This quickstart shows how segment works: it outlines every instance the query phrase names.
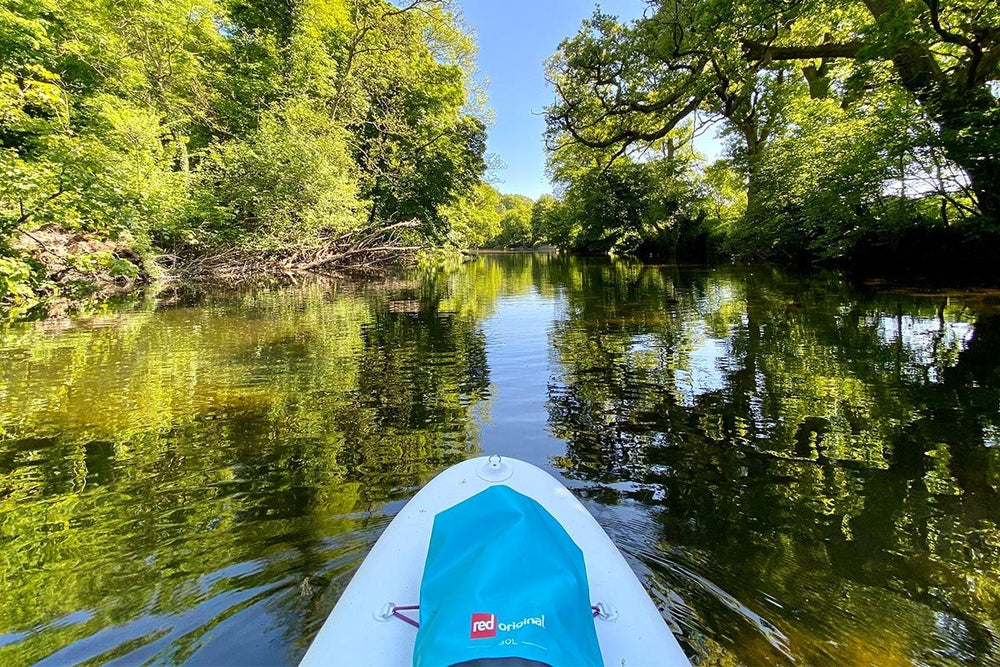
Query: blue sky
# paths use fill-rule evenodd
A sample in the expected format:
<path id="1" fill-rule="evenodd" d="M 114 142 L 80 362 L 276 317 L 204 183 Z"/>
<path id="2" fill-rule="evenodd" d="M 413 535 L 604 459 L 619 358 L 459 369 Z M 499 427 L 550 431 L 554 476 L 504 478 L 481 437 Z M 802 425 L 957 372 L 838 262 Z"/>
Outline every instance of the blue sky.
<path id="1" fill-rule="evenodd" d="M 479 46 L 478 65 L 480 76 L 488 79 L 489 104 L 495 114 L 495 121 L 489 129 L 488 151 L 504 162 L 504 168 L 496 170 L 494 184 L 501 192 L 525 194 L 533 198 L 550 191 L 551 187 L 545 175 L 545 155 L 543 143 L 544 119 L 541 112 L 551 102 L 553 93 L 546 87 L 542 62 L 555 52 L 561 40 L 577 32 L 582 20 L 592 14 L 595 4 L 594 0 L 460 0 L 468 26 L 475 29 Z M 624 18 L 640 17 L 645 5 L 641 0 L 605 0 L 600 3 L 602 11 Z"/>

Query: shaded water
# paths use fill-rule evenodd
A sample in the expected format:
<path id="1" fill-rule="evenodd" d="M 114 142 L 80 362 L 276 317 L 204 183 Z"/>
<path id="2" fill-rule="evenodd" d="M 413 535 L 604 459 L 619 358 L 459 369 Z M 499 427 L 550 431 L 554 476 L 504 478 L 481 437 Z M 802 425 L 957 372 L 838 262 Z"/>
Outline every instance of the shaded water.
<path id="1" fill-rule="evenodd" d="M 484 451 L 521 457 L 554 472 L 584 500 L 660 603 L 690 657 L 701 664 L 983 664 L 1000 662 L 1000 302 L 992 293 L 913 294 L 853 289 L 834 275 L 792 277 L 770 268 L 689 269 L 539 255 L 486 256 L 459 269 L 427 271 L 384 284 L 321 286 L 209 296 L 192 305 L 147 307 L 68 324 L 42 323 L 0 333 L 0 664 L 204 663 L 283 664 L 299 659 L 369 547 L 405 500 L 441 468 Z"/>

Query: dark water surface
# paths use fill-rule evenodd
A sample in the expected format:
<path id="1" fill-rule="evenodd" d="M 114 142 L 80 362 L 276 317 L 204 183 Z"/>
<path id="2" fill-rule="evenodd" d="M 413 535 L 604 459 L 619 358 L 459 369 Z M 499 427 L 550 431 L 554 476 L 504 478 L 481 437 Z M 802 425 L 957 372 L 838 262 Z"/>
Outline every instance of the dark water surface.
<path id="1" fill-rule="evenodd" d="M 369 547 L 410 495 L 442 468 L 483 451 L 522 457 L 559 475 L 598 517 L 664 610 L 689 656 L 698 664 L 925 665 L 1000 664 L 1000 296 L 986 292 L 917 294 L 872 288 L 860 292 L 833 275 L 791 276 L 770 268 L 693 269 L 544 256 L 505 255 L 380 284 L 320 286 L 209 296 L 192 306 L 165 306 L 65 323 L 43 323 L 0 332 L 0 665 L 100 663 L 285 664 L 297 662 Z"/>

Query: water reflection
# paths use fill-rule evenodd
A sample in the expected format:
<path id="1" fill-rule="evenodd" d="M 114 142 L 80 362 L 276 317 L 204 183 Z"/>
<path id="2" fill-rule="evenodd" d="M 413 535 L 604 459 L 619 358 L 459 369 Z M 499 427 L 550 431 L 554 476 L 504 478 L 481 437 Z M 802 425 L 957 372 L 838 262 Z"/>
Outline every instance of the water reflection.
<path id="1" fill-rule="evenodd" d="M 297 660 L 388 518 L 437 470 L 483 450 L 524 457 L 561 475 L 607 528 L 673 623 L 689 655 L 702 664 L 936 664 L 1000 662 L 1000 498 L 1000 301 L 988 293 L 917 295 L 851 287 L 835 275 L 792 276 L 769 268 L 701 270 L 540 255 L 505 255 L 368 285 L 321 285 L 206 297 L 194 306 L 154 307 L 74 323 L 33 325 L 0 334 L 0 664 L 160 662 L 279 664 Z"/>
<path id="2" fill-rule="evenodd" d="M 333 602 L 323 594 L 341 584 L 384 526 L 383 505 L 407 497 L 436 470 L 476 452 L 476 429 L 468 413 L 486 389 L 485 341 L 475 318 L 440 307 L 440 292 L 423 293 L 420 281 L 375 296 L 332 293 L 320 288 L 223 297 L 200 306 L 122 315 L 53 332 L 42 326 L 11 331 L 2 338 L 0 489 L 0 663 L 141 661 L 286 663 L 297 659 Z M 413 310 L 388 307 L 404 299 L 418 304 Z"/>
<path id="3" fill-rule="evenodd" d="M 623 505 L 621 522 L 645 521 L 641 528 L 624 527 L 615 533 L 645 565 L 686 632 L 689 654 L 753 664 L 795 660 L 811 664 L 987 663 L 998 660 L 1000 546 L 997 450 L 988 446 L 1000 422 L 1000 319 L 993 308 L 952 298 L 917 299 L 896 295 L 854 293 L 834 278 L 791 281 L 770 270 L 684 271 L 618 263 L 586 266 L 565 276 L 566 308 L 551 337 L 561 365 L 550 388 L 551 427 L 566 441 L 566 475 L 601 484 L 590 492 L 598 503 Z"/>

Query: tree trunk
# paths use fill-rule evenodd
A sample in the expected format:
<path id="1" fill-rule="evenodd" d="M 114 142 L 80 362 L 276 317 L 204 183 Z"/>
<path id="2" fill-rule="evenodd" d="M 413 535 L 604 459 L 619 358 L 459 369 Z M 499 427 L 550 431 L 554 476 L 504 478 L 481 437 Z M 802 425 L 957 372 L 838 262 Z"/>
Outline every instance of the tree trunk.
<path id="1" fill-rule="evenodd" d="M 828 63 L 824 60 L 820 66 L 812 64 L 802 67 L 802 72 L 807 81 L 811 99 L 825 99 L 829 97 L 831 90 L 831 81 L 828 75 L 829 69 Z"/>
<path id="2" fill-rule="evenodd" d="M 965 90 L 953 92 L 944 86 L 938 86 L 922 92 L 918 97 L 927 110 L 929 115 L 941 127 L 941 142 L 946 156 L 966 173 L 980 210 L 985 218 L 994 225 L 1000 224 L 1000 143 L 994 138 L 1000 135 L 1000 128 L 996 127 L 998 114 L 996 100 L 986 91 L 973 91 Z"/>
<path id="3" fill-rule="evenodd" d="M 747 189 L 747 213 L 752 214 L 755 210 L 759 198 L 760 186 L 759 166 L 761 154 L 764 148 L 764 142 L 759 138 L 756 123 L 750 123 L 741 128 L 745 139 L 746 145 Z"/>
<path id="4" fill-rule="evenodd" d="M 962 165 L 969 176 L 971 188 L 975 194 L 980 210 L 989 221 L 995 225 L 1000 225 L 1000 156 L 995 156 L 989 160 L 985 160 L 973 166 Z"/>

